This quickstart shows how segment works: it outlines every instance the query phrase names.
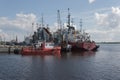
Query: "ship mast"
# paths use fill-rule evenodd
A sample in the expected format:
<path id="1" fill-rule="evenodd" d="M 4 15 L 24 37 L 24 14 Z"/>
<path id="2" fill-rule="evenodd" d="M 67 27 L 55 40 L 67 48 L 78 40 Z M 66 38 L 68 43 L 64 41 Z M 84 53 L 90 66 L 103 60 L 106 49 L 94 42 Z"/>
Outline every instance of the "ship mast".
<path id="1" fill-rule="evenodd" d="M 69 11 L 69 7 L 68 9 L 68 26 L 66 27 L 70 27 L 70 16 L 71 16 Z"/>
<path id="2" fill-rule="evenodd" d="M 70 15 L 69 8 L 68 8 L 68 24 L 67 27 L 68 27 L 68 32 L 71 32 L 71 30 L 75 30 L 75 28 L 73 27 L 73 18 L 72 21 L 70 20 L 70 16 L 72 16 Z M 71 25 L 72 22 L 72 25 Z M 71 22 L 70 22 L 71 21 Z"/>
<path id="3" fill-rule="evenodd" d="M 57 13 L 57 17 L 58 29 L 62 30 L 61 20 L 60 15 L 60 11 L 58 9 Z"/>
<path id="4" fill-rule="evenodd" d="M 74 22 L 72 17 L 71 22 L 71 26 L 73 26 Z"/>
<path id="5" fill-rule="evenodd" d="M 80 32 L 82 32 L 82 25 L 83 27 L 82 23 L 82 19 L 80 19 Z"/>
<path id="6" fill-rule="evenodd" d="M 41 15 L 42 17 L 41 16 L 41 21 L 42 33 L 42 37 L 43 41 L 47 42 L 46 41 L 46 37 L 44 27 L 44 23 L 43 14 Z"/>
<path id="7" fill-rule="evenodd" d="M 60 14 L 60 11 L 58 9 L 57 13 L 57 17 L 58 29 L 60 29 L 60 30 L 59 42 L 62 42 L 63 40 L 62 28 L 63 30 L 62 25 Z"/>
<path id="8" fill-rule="evenodd" d="M 30 35 L 32 35 L 34 32 L 34 23 L 32 23 L 32 31 Z"/>
<path id="9" fill-rule="evenodd" d="M 43 14 L 42 15 L 41 22 L 41 26 L 44 27 L 44 23 Z"/>

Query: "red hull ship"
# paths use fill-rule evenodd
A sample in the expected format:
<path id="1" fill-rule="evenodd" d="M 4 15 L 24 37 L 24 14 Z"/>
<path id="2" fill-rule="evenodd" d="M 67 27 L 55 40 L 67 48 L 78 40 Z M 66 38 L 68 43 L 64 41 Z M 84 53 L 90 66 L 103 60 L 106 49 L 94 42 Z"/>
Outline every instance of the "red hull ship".
<path id="1" fill-rule="evenodd" d="M 54 39 L 55 43 L 60 44 L 62 48 L 61 50 L 64 51 L 69 51 L 69 49 L 72 49 L 70 50 L 74 52 L 77 51 L 94 51 L 98 49 L 99 47 L 99 45 L 96 45 L 95 41 L 93 41 L 90 39 L 90 35 L 83 30 L 82 29 L 82 19 L 80 22 L 80 30 L 77 30 L 74 25 L 73 22 L 70 17 L 71 16 L 69 12 L 69 7 L 68 10 L 68 22 L 66 26 L 62 26 L 61 23 L 60 17 L 60 13 L 58 10 L 58 27 L 61 28 L 57 30 L 54 35 Z"/>
<path id="2" fill-rule="evenodd" d="M 40 27 L 39 27 L 37 23 L 37 28 L 38 26 L 36 33 L 35 31 L 32 37 L 32 41 L 31 39 L 32 42 L 29 44 L 33 46 L 28 47 L 24 47 L 21 51 L 21 54 L 24 55 L 60 55 L 61 49 L 61 47 L 60 46 L 56 46 L 53 41 L 52 35 L 50 31 L 48 25 L 47 28 L 44 27 L 43 22 L 43 16 L 42 19 L 42 23 Z M 34 25 L 33 23 L 32 26 Z"/>
<path id="3" fill-rule="evenodd" d="M 59 55 L 61 50 L 61 47 L 57 46 L 54 46 L 54 43 L 52 43 L 48 42 L 50 43 L 46 42 L 48 43 L 42 42 L 44 43 L 40 42 L 42 43 L 39 42 L 39 44 L 37 44 L 33 47 L 34 46 L 28 47 L 24 47 L 21 52 L 22 55 Z"/>
<path id="4" fill-rule="evenodd" d="M 93 42 L 79 42 L 81 43 L 75 42 L 70 42 L 68 43 L 72 46 L 71 50 L 74 51 L 96 51 L 99 47 L 100 46 L 95 44 L 97 43 Z"/>
<path id="5" fill-rule="evenodd" d="M 73 21 L 70 22 L 70 17 L 69 8 L 68 11 L 68 21 L 67 28 L 68 26 L 68 31 L 65 33 L 68 33 L 64 35 L 67 37 L 64 37 L 64 39 L 67 43 L 67 44 L 71 45 L 71 51 L 93 51 L 98 49 L 99 47 L 99 45 L 96 45 L 95 41 L 90 40 L 90 35 L 83 30 L 82 29 L 82 18 L 80 21 L 80 31 L 75 30 L 75 27 L 73 25 Z"/>

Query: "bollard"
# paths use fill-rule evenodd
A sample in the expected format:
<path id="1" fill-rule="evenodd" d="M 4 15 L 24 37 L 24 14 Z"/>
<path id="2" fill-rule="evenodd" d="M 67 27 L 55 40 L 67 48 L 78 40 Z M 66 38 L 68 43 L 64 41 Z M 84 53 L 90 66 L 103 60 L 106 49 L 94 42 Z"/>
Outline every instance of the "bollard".
<path id="1" fill-rule="evenodd" d="M 11 47 L 8 47 L 8 52 L 10 55 L 11 49 Z"/>

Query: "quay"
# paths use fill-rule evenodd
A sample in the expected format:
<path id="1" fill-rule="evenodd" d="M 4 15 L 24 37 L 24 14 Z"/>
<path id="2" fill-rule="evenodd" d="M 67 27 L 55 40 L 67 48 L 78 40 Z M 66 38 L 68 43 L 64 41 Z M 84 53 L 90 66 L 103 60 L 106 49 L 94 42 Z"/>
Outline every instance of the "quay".
<path id="1" fill-rule="evenodd" d="M 0 45 L 0 53 L 10 53 L 8 54 L 13 53 L 14 53 L 15 48 L 16 49 L 21 50 L 23 46 L 18 46 L 20 45 L 15 46 L 17 45 L 12 46 L 8 45 Z"/>

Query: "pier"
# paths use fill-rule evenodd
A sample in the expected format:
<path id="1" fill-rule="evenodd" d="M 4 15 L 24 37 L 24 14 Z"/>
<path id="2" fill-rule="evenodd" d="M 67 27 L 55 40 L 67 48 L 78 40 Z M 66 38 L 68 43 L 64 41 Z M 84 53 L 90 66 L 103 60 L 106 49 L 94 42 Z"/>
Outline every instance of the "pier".
<path id="1" fill-rule="evenodd" d="M 15 46 L 17 45 L 13 46 L 3 45 L 0 45 L 0 53 L 8 53 L 9 54 L 14 53 L 15 48 L 16 49 L 21 50 L 23 46 L 17 46 L 19 45 Z"/>

